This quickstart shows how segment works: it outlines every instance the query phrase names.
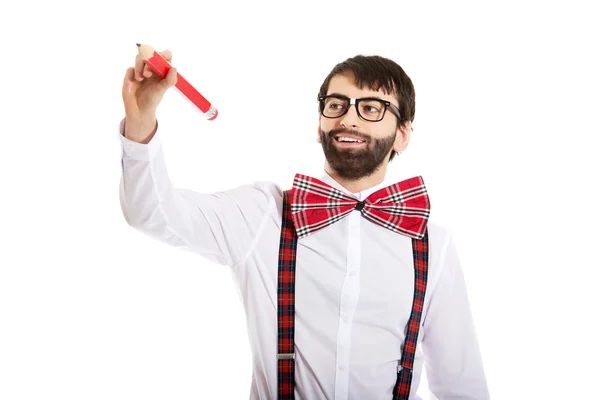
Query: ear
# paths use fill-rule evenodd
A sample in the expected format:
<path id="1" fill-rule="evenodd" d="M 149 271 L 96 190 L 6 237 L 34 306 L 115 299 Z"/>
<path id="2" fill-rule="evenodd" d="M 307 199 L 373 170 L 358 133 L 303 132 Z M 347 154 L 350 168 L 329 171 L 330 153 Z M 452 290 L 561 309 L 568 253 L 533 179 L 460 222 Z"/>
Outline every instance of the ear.
<path id="1" fill-rule="evenodd" d="M 411 121 L 407 121 L 403 124 L 397 128 L 397 132 L 396 139 L 393 146 L 393 150 L 396 152 L 400 152 L 406 150 L 407 146 L 408 146 L 412 129 L 412 125 Z"/>

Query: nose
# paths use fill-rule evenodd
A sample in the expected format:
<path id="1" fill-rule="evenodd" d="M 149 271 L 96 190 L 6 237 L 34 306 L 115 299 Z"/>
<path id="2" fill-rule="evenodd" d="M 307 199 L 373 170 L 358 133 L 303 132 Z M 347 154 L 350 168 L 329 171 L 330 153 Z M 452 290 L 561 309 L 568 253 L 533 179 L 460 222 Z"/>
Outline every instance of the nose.
<path id="1" fill-rule="evenodd" d="M 355 128 L 359 126 L 360 118 L 357 112 L 356 106 L 354 104 L 350 104 L 348 110 L 342 117 L 340 124 L 345 127 L 351 127 Z"/>

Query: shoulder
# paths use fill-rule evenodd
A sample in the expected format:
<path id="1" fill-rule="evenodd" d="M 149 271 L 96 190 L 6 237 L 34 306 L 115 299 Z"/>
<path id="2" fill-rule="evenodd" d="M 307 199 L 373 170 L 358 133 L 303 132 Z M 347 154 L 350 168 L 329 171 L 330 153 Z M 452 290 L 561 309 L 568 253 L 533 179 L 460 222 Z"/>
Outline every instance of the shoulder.
<path id="1" fill-rule="evenodd" d="M 244 197 L 257 200 L 276 200 L 282 198 L 284 189 L 277 183 L 272 181 L 255 181 L 255 182 L 242 185 L 225 191 L 224 193 L 239 197 Z"/>
<path id="2" fill-rule="evenodd" d="M 254 182 L 240 185 L 230 188 L 213 192 L 212 195 L 216 198 L 226 199 L 227 198 L 246 203 L 255 203 L 253 204 L 269 203 L 273 201 L 281 200 L 283 197 L 283 190 L 279 184 L 271 181 L 256 181 Z"/>
<path id="3" fill-rule="evenodd" d="M 427 229 L 428 233 L 429 260 L 428 262 L 429 274 L 431 278 L 431 284 L 435 285 L 445 268 L 448 268 L 448 263 L 449 259 L 454 253 L 454 233 L 449 227 L 436 221 L 428 221 Z"/>
<path id="4" fill-rule="evenodd" d="M 429 220 L 427 224 L 428 241 L 430 248 L 436 251 L 443 251 L 443 248 L 447 246 L 452 237 L 452 231 L 445 225 L 439 222 L 435 221 Z"/>
<path id="5" fill-rule="evenodd" d="M 251 210 L 257 212 L 261 215 L 271 214 L 276 216 L 281 214 L 283 200 L 285 189 L 279 184 L 273 181 L 258 180 L 251 183 L 241 185 L 222 191 L 214 193 L 214 195 L 225 198 L 234 203 L 242 210 L 247 211 Z"/>
<path id="6" fill-rule="evenodd" d="M 183 197 L 193 199 L 199 207 L 206 207 L 207 210 L 210 209 L 222 210 L 226 213 L 241 213 L 248 216 L 253 215 L 262 215 L 279 207 L 282 201 L 283 195 L 283 190 L 279 184 L 271 181 L 256 181 L 252 183 L 248 183 L 224 189 L 219 189 L 209 192 L 201 192 L 185 189 L 179 189 Z"/>
<path id="7" fill-rule="evenodd" d="M 428 221 L 429 248 L 428 275 L 428 286 L 425 303 L 428 304 L 431 299 L 432 294 L 441 286 L 452 285 L 456 276 L 461 270 L 461 262 L 456 240 L 455 232 L 449 227 L 438 222 Z"/>

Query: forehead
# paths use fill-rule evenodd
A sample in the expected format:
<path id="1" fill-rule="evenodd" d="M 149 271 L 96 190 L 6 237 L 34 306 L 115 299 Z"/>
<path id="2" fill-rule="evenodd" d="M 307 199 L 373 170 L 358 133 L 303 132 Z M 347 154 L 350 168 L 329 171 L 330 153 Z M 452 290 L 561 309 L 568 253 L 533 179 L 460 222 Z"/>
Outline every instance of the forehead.
<path id="1" fill-rule="evenodd" d="M 383 90 L 376 91 L 372 90 L 367 87 L 361 88 L 356 85 L 354 78 L 352 74 L 335 75 L 330 81 L 327 94 L 334 94 L 332 93 L 341 94 L 351 98 L 370 97 L 377 97 L 385 100 L 394 101 L 395 99 L 393 94 L 385 94 Z"/>

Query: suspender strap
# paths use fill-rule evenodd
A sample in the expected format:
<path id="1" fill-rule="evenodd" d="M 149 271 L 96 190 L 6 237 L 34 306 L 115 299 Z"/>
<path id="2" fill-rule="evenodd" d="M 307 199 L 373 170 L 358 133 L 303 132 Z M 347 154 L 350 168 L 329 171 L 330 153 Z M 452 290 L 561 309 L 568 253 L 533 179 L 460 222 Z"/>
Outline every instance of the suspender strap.
<path id="1" fill-rule="evenodd" d="M 295 276 L 297 241 L 297 235 L 293 225 L 290 208 L 290 191 L 284 191 L 282 224 L 279 251 L 278 274 L 278 352 L 277 356 L 278 370 L 278 400 L 293 400 L 295 380 L 294 328 L 295 316 L 294 306 L 295 294 Z M 413 257 L 415 273 L 413 302 L 411 314 L 408 323 L 395 387 L 393 400 L 407 400 L 410 392 L 414 360 L 427 282 L 428 260 L 428 230 L 421 240 L 412 239 Z"/>
<path id="2" fill-rule="evenodd" d="M 290 209 L 289 192 L 284 192 L 282 227 L 281 232 L 278 268 L 278 350 L 277 358 L 278 368 L 278 400 L 289 400 L 294 399 L 294 374 L 295 370 L 294 347 L 294 335 L 295 311 L 294 307 L 295 285 L 295 275 L 297 240 L 297 236 L 292 219 Z"/>
<path id="3" fill-rule="evenodd" d="M 413 257 L 413 261 L 415 274 L 413 302 L 411 314 L 407 326 L 405 338 L 396 384 L 394 388 L 394 395 L 393 400 L 408 400 L 411 386 L 413 367 L 422 312 L 424 301 L 427 282 L 428 264 L 428 230 L 426 229 L 424 237 L 420 240 L 412 239 Z"/>

